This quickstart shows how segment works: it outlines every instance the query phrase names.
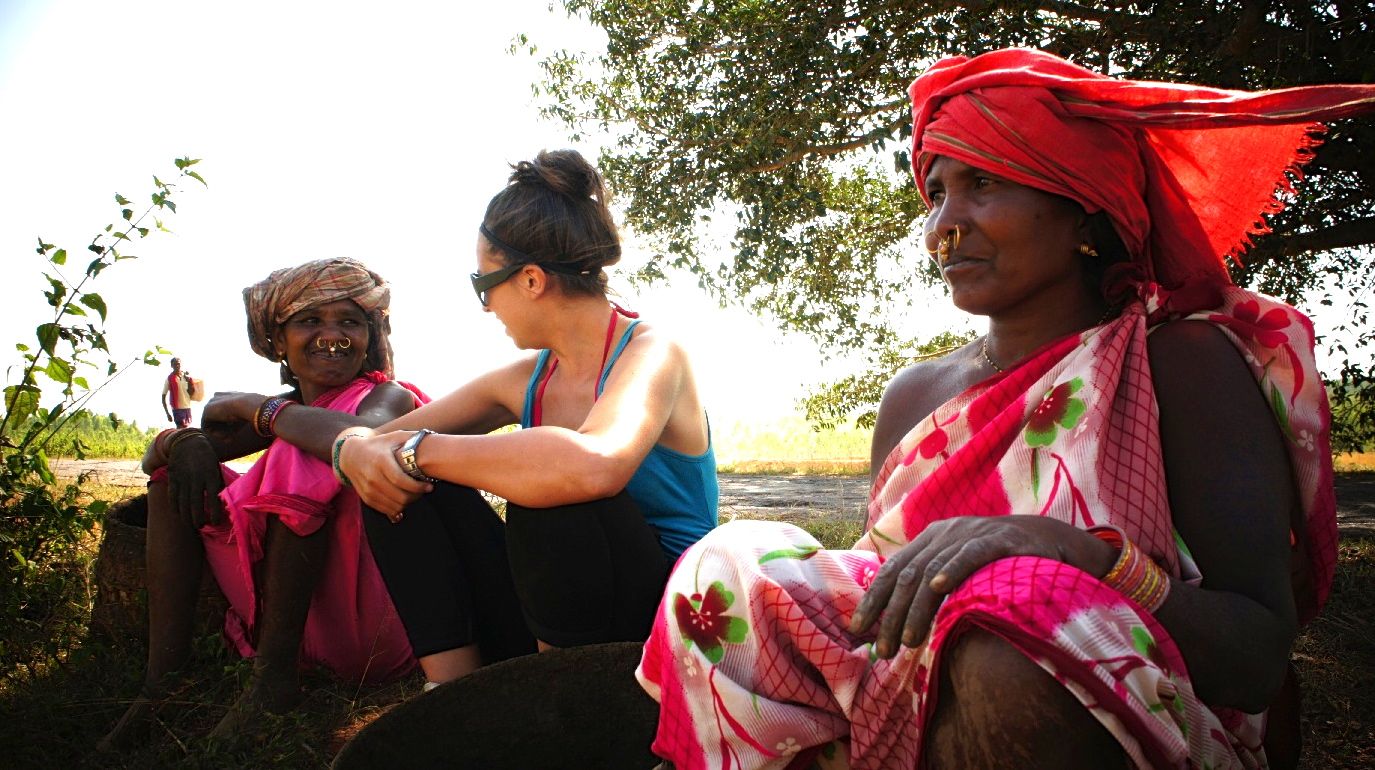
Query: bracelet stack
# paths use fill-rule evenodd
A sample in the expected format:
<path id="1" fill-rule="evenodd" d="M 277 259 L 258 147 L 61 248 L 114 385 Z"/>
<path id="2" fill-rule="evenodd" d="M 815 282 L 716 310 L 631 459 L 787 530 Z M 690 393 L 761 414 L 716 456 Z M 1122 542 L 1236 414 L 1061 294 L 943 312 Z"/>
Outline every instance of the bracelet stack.
<path id="1" fill-rule="evenodd" d="M 1170 585 L 1168 575 L 1116 527 L 1096 527 L 1088 532 L 1119 549 L 1118 559 L 1108 573 L 1102 578 L 1102 582 L 1138 604 L 1149 612 L 1154 613 L 1162 606 L 1169 593 Z"/>
<path id="2" fill-rule="evenodd" d="M 279 396 L 266 398 L 260 405 L 254 417 L 253 424 L 255 432 L 260 436 L 267 438 L 275 436 L 274 426 L 276 418 L 285 407 L 297 403 L 290 399 Z"/>
<path id="3" fill-rule="evenodd" d="M 178 444 L 189 438 L 198 437 L 207 438 L 203 431 L 197 428 L 184 428 L 178 430 L 173 434 L 168 442 L 164 451 L 164 456 L 170 458 L 171 454 Z"/>

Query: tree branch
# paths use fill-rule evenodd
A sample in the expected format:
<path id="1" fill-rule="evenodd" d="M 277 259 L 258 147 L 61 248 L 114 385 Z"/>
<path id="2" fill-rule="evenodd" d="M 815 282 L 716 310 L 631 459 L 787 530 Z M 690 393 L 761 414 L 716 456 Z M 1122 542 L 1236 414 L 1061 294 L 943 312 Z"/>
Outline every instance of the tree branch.
<path id="1" fill-rule="evenodd" d="M 1268 240 L 1274 246 L 1264 247 L 1256 254 L 1263 259 L 1274 259 L 1299 256 L 1306 253 L 1327 251 L 1343 248 L 1351 248 L 1375 244 L 1375 216 L 1338 223 L 1322 229 L 1277 236 Z"/>
<path id="2" fill-rule="evenodd" d="M 904 113 L 897 119 L 874 129 L 852 140 L 832 145 L 805 145 L 774 161 L 742 169 L 741 173 L 766 173 L 778 170 L 809 156 L 829 157 L 866 146 L 881 138 L 889 137 L 911 118 Z"/>

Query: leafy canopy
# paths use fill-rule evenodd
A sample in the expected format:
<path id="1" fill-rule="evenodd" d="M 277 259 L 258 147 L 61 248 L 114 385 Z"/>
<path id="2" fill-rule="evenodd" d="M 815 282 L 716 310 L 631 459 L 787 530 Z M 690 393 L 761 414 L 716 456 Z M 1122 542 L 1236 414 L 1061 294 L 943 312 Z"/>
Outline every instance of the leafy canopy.
<path id="1" fill-rule="evenodd" d="M 971 55 L 1007 46 L 1042 47 L 1099 72 L 1252 89 L 1330 82 L 1375 82 L 1375 5 L 1369 1 L 1233 0 L 1122 3 L 1002 0 L 951 2 L 744 0 L 562 0 L 563 7 L 606 31 L 607 49 L 596 56 L 558 51 L 543 58 L 545 112 L 577 133 L 596 127 L 616 136 L 599 163 L 625 208 L 627 225 L 648 238 L 656 253 L 640 277 L 661 279 L 670 268 L 687 269 L 718 299 L 744 303 L 833 348 L 869 348 L 895 345 L 891 320 L 907 308 L 913 283 L 933 279 L 914 235 L 925 212 L 909 173 L 910 119 L 905 87 L 935 59 L 957 53 Z M 1258 240 L 1237 280 L 1294 302 L 1328 277 L 1340 276 L 1342 288 L 1357 292 L 1372 283 L 1371 265 L 1359 249 L 1375 243 L 1375 166 L 1359 150 L 1375 145 L 1375 121 L 1336 124 L 1305 173 L 1308 179 L 1290 208 L 1272 220 L 1274 234 Z M 1368 327 L 1362 306 L 1350 324 L 1357 332 Z M 728 256 L 720 258 L 722 238 L 729 238 Z"/>

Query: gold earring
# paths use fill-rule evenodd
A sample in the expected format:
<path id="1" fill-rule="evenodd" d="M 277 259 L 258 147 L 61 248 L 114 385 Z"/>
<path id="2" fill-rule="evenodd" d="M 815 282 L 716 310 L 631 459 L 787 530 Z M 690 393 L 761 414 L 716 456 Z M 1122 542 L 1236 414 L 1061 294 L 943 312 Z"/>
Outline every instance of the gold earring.
<path id="1" fill-rule="evenodd" d="M 1091 258 L 1099 258 L 1099 253 L 1092 246 L 1087 243 L 1081 243 L 1078 248 L 1078 252 L 1082 255 Z"/>

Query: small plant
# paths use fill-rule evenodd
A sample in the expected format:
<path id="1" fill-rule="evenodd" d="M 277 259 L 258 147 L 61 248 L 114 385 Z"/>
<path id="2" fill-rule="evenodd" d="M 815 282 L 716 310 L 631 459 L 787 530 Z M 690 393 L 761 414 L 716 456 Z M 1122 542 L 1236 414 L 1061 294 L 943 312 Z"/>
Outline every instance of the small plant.
<path id="1" fill-rule="evenodd" d="M 53 633 L 71 614 L 62 612 L 54 599 L 71 592 L 40 590 L 38 577 L 71 572 L 65 566 L 108 505 L 82 494 L 83 477 L 66 484 L 56 481 L 48 464 L 48 449 L 59 442 L 81 459 L 87 448 L 79 436 L 68 435 L 74 419 L 89 418 L 86 403 L 124 369 L 111 358 L 104 327 L 108 309 L 105 299 L 89 287 L 102 272 L 118 262 L 137 258 L 121 250 L 155 231 L 167 231 L 161 217 L 177 208 L 172 196 L 179 188 L 154 176 L 150 203 L 137 215 L 130 200 L 116 193 L 121 218 L 103 228 L 84 249 L 92 256 L 82 272 L 69 278 L 69 259 L 77 263 L 75 254 L 39 238 L 36 253 L 44 259 L 45 297 L 53 315 L 36 327 L 33 339 L 15 344 L 23 363 L 7 369 L 0 433 L 0 629 L 0 661 L 7 676 L 19 665 L 31 668 L 56 654 L 65 634 Z M 174 160 L 178 173 L 175 182 L 187 177 L 207 184 L 194 169 L 197 159 L 181 158 Z M 145 352 L 141 362 L 156 366 L 161 348 Z M 103 380 L 93 387 L 87 375 L 103 370 Z M 91 359 L 105 358 L 103 367 Z M 45 394 L 52 406 L 43 406 Z M 41 386 L 40 374 L 49 384 Z"/>

